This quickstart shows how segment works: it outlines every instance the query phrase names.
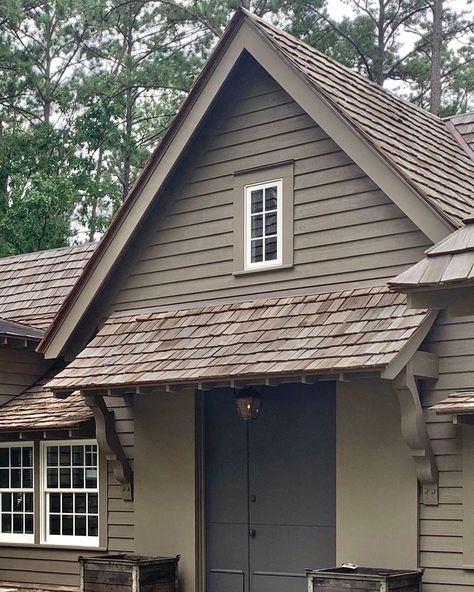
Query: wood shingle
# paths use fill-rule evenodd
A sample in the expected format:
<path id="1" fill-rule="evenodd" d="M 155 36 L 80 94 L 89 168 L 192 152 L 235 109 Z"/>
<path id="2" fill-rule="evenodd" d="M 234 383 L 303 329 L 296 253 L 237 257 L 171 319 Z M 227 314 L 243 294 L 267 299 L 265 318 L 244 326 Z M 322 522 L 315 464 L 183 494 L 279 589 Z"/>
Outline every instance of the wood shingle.
<path id="1" fill-rule="evenodd" d="M 192 309 L 157 312 L 109 319 L 96 336 L 71 364 L 56 376 L 48 385 L 54 391 L 68 391 L 86 388 L 161 384 L 251 377 L 260 375 L 273 376 L 293 374 L 338 372 L 384 368 L 399 354 L 430 314 L 424 310 L 407 310 L 405 296 L 393 293 L 384 287 L 369 287 L 338 292 L 215 305 Z"/>

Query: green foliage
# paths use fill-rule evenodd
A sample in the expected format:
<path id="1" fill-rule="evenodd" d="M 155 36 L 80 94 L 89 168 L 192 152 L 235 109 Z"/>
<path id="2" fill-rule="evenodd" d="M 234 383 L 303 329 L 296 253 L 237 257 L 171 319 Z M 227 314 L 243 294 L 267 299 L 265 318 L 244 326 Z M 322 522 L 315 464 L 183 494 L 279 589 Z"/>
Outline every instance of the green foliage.
<path id="1" fill-rule="evenodd" d="M 72 241 L 92 240 L 105 231 L 111 217 L 129 192 L 142 166 L 164 133 L 240 0 L 59 0 L 0 0 L 0 256 L 68 244 Z M 407 97 L 425 107 L 429 106 L 430 82 L 430 5 L 427 0 L 345 0 L 353 13 L 338 19 L 331 16 L 329 0 L 249 0 L 251 10 L 378 83 L 399 83 Z M 470 108 L 474 94 L 474 53 L 467 40 L 472 33 L 467 16 L 447 10 L 445 20 L 445 44 L 443 56 L 444 113 L 452 113 Z M 402 42 L 407 31 L 417 38 L 413 47 L 406 48 Z"/>

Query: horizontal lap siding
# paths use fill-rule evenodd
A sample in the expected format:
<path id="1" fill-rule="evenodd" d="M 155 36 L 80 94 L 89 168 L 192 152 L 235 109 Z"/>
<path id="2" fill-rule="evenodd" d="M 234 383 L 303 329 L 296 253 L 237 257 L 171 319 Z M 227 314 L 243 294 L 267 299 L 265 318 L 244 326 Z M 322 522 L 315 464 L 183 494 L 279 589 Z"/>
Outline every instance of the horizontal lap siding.
<path id="1" fill-rule="evenodd" d="M 420 259 L 430 242 L 322 130 L 264 72 L 249 64 L 246 71 L 255 83 L 237 86 L 245 89 L 231 107 L 217 106 L 211 116 L 212 125 L 196 141 L 186 160 L 163 194 L 164 201 L 149 218 L 148 238 L 140 249 L 140 254 L 125 282 L 113 301 L 112 310 L 127 310 L 180 303 L 184 304 L 219 298 L 253 298 L 262 293 L 283 293 L 293 290 L 327 291 L 350 285 L 381 283 Z M 233 277 L 233 187 L 235 171 L 266 164 L 282 162 L 289 159 L 295 160 L 294 269 Z"/>
<path id="2" fill-rule="evenodd" d="M 424 582 L 424 591 L 429 592 L 453 591 L 460 592 L 474 589 L 474 571 L 463 570 L 463 509 L 462 436 L 461 429 L 454 425 L 448 416 L 437 416 L 427 408 L 456 390 L 474 387 L 474 317 L 449 318 L 442 312 L 423 349 L 439 355 L 440 377 L 434 384 L 426 383 L 423 393 L 423 401 L 430 435 L 440 471 L 440 506 L 420 506 L 420 566 L 425 569 Z"/>
<path id="3" fill-rule="evenodd" d="M 97 551 L 92 551 L 60 549 L 50 549 L 43 547 L 12 547 L 0 545 L 0 582 L 11 582 L 19 585 L 34 584 L 46 586 L 51 585 L 77 587 L 79 583 L 79 572 L 78 555 L 98 555 Z M 127 502 L 122 499 L 120 487 L 113 474 L 112 465 L 108 462 L 107 481 L 107 538 L 108 552 L 134 552 L 134 528 L 133 501 Z M 114 411 L 117 432 L 127 456 L 133 465 L 134 420 L 133 409 L 124 399 L 114 397 L 107 400 L 108 408 Z"/>
<path id="4" fill-rule="evenodd" d="M 18 395 L 44 375 L 51 364 L 43 359 L 41 355 L 32 351 L 18 350 L 2 347 L 0 351 L 0 405 L 4 404 L 14 396 Z"/>

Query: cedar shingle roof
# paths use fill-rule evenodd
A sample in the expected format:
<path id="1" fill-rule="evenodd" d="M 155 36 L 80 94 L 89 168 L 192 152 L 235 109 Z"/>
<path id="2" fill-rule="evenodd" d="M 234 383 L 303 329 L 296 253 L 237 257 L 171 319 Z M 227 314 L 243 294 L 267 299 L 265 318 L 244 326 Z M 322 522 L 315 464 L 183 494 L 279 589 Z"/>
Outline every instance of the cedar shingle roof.
<path id="1" fill-rule="evenodd" d="M 39 329 L 45 329 L 50 323 L 66 297 L 80 275 L 85 265 L 95 248 L 97 243 L 89 243 L 82 245 L 48 250 L 10 257 L 0 258 L 0 318 L 17 322 Z"/>
<path id="2" fill-rule="evenodd" d="M 350 371 L 383 368 L 393 361 L 414 335 L 429 313 L 425 311 L 407 309 L 405 296 L 389 292 L 386 287 L 370 287 L 339 292 L 222 304 L 187 310 L 179 310 L 110 318 L 96 336 L 71 364 L 56 376 L 49 385 L 54 390 L 74 390 L 80 388 L 145 385 L 239 378 L 264 375 L 269 376 Z"/>
<path id="3" fill-rule="evenodd" d="M 469 112 L 461 114 L 452 116 L 446 119 L 447 121 L 451 121 L 452 123 L 467 145 L 474 151 L 474 112 Z"/>
<path id="4" fill-rule="evenodd" d="M 426 257 L 419 262 L 390 281 L 390 285 L 398 289 L 408 290 L 449 286 L 469 285 L 474 283 L 474 216 L 465 220 L 465 225 L 426 251 Z"/>
<path id="5" fill-rule="evenodd" d="M 54 377 L 55 372 L 50 372 L 22 393 L 0 407 L 0 432 L 33 431 L 53 429 L 73 429 L 92 419 L 92 412 L 85 404 L 82 396 L 78 393 L 73 393 L 66 399 L 59 399 L 55 397 L 50 389 L 44 386 Z"/>
<path id="6" fill-rule="evenodd" d="M 452 136 L 443 120 L 393 95 L 388 91 L 301 41 L 274 27 L 252 14 L 245 12 L 261 32 L 313 86 L 317 88 L 332 105 L 409 181 L 435 210 L 456 226 L 474 209 L 474 163 Z"/>
<path id="7" fill-rule="evenodd" d="M 435 405 L 430 408 L 438 414 L 450 414 L 454 415 L 459 414 L 474 414 L 474 392 L 455 392 Z"/>

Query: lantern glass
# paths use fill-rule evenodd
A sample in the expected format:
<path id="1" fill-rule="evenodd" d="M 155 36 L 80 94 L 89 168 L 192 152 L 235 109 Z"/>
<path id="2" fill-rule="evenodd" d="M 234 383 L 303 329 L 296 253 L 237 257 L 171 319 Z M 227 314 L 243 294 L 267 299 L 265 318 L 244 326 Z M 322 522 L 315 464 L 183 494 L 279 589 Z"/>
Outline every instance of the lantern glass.
<path id="1" fill-rule="evenodd" d="M 255 420 L 258 416 L 260 410 L 262 398 L 255 389 L 243 389 L 237 393 L 236 399 L 236 404 L 239 415 L 242 420 L 245 421 Z"/>

